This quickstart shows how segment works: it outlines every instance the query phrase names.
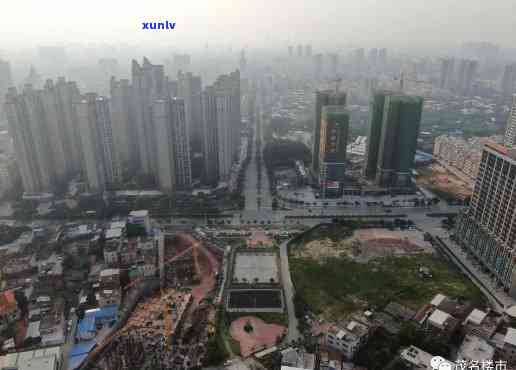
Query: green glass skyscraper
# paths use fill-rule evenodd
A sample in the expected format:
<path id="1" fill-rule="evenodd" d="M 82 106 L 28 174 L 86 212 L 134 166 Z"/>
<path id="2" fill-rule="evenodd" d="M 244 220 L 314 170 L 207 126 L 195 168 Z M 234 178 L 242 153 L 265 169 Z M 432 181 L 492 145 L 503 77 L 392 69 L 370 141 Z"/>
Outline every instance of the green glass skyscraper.
<path id="1" fill-rule="evenodd" d="M 374 180 L 376 177 L 378 158 L 382 128 L 383 115 L 384 109 L 385 97 L 392 93 L 387 91 L 377 91 L 371 96 L 369 115 L 369 130 L 367 144 L 367 154 L 365 171 L 365 175 L 369 180 Z"/>
<path id="2" fill-rule="evenodd" d="M 410 184 L 410 172 L 413 167 L 422 113 L 423 99 L 420 97 L 382 91 L 374 94 L 371 102 L 370 123 L 365 174 L 369 179 L 374 180 L 379 186 L 406 186 Z"/>
<path id="3" fill-rule="evenodd" d="M 333 90 L 323 90 L 321 91 L 316 91 L 315 96 L 315 115 L 313 135 L 312 160 L 312 173 L 317 176 L 319 173 L 319 161 L 320 139 L 321 124 L 322 106 L 333 105 L 346 106 L 346 92 L 342 92 Z"/>

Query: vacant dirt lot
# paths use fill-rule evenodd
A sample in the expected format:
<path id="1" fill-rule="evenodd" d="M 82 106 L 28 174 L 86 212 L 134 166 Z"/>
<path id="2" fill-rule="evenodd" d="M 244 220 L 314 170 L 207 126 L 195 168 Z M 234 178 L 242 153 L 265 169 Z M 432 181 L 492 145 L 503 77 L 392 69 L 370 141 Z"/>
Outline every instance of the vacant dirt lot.
<path id="1" fill-rule="evenodd" d="M 373 258 L 400 255 L 407 255 L 421 253 L 432 253 L 432 247 L 428 242 L 424 241 L 423 234 L 417 230 L 403 230 L 405 231 L 381 229 L 359 229 L 353 232 L 352 236 L 341 240 L 327 238 L 323 238 L 319 240 L 313 240 L 304 245 L 304 247 L 296 248 L 292 251 L 293 257 L 309 258 L 317 260 L 321 260 L 333 257 L 348 257 L 358 262 L 365 262 Z"/>

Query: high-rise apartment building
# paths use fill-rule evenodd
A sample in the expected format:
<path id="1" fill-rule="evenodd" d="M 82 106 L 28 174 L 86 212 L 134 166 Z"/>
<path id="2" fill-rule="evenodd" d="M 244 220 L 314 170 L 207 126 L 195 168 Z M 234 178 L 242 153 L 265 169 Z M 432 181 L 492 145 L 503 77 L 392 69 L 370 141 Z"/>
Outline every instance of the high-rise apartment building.
<path id="1" fill-rule="evenodd" d="M 64 141 L 63 145 L 65 149 L 66 156 L 69 162 L 68 167 L 72 174 L 78 173 L 82 167 L 82 160 L 80 146 L 80 140 L 75 115 L 74 106 L 74 102 L 80 98 L 80 91 L 75 82 L 71 81 L 66 81 L 64 77 L 59 77 L 54 86 L 52 93 L 57 95 L 58 109 L 58 114 L 60 118 L 60 124 L 64 132 Z"/>
<path id="2" fill-rule="evenodd" d="M 457 70 L 456 82 L 455 87 L 455 91 L 463 95 L 467 95 L 470 94 L 474 79 L 475 79 L 478 67 L 478 62 L 475 60 L 462 59 L 459 63 Z"/>
<path id="3" fill-rule="evenodd" d="M 516 147 L 516 94 L 513 94 L 513 100 L 512 105 L 507 122 L 504 140 L 504 145 L 510 148 Z"/>
<path id="4" fill-rule="evenodd" d="M 155 126 L 157 158 L 157 165 L 158 169 L 157 176 L 159 186 L 164 191 L 171 193 L 178 189 L 188 189 L 191 185 L 191 172 L 190 153 L 186 122 L 185 104 L 182 98 L 167 98 L 165 99 L 159 99 L 154 101 L 152 111 Z"/>
<path id="5" fill-rule="evenodd" d="M 320 152 L 321 126 L 322 110 L 324 106 L 332 105 L 345 106 L 347 96 L 346 92 L 330 90 L 323 90 L 315 92 L 315 114 L 313 134 L 312 159 L 312 173 L 317 177 L 319 173 L 320 167 L 319 169 Z"/>
<path id="6" fill-rule="evenodd" d="M 385 67 L 387 63 L 387 49 L 385 48 L 380 48 L 378 54 L 378 62 L 381 67 Z"/>
<path id="7" fill-rule="evenodd" d="M 321 78 L 322 77 L 323 65 L 323 54 L 319 54 L 321 53 L 314 55 L 314 75 L 317 80 Z"/>
<path id="8" fill-rule="evenodd" d="M 190 142 L 189 146 L 192 153 L 202 153 L 202 109 L 201 104 L 202 86 L 201 77 L 192 75 L 192 73 L 183 73 L 179 72 L 177 80 L 177 96 L 184 100 L 186 120 L 186 127 L 188 131 L 188 137 Z"/>
<path id="9" fill-rule="evenodd" d="M 109 103 L 107 99 L 94 93 L 87 93 L 84 97 L 75 103 L 76 121 L 80 137 L 81 143 L 83 163 L 83 174 L 90 192 L 97 193 L 101 193 L 106 189 L 106 185 L 117 183 L 120 179 L 120 167 L 113 146 L 113 135 L 111 123 L 111 115 L 109 109 Z"/>
<path id="10" fill-rule="evenodd" d="M 141 173 L 150 175 L 156 178 L 156 172 L 155 139 L 154 126 L 152 120 L 152 104 L 154 100 L 166 98 L 168 95 L 163 65 L 154 65 L 145 57 L 141 66 L 134 60 L 132 63 L 132 78 L 134 118 L 138 141 L 139 161 L 139 169 Z"/>
<path id="11" fill-rule="evenodd" d="M 452 83 L 454 70 L 454 65 L 455 63 L 453 58 L 443 58 L 441 61 L 440 72 L 439 87 L 442 89 L 447 89 L 452 87 Z"/>
<path id="12" fill-rule="evenodd" d="M 244 73 L 247 69 L 247 60 L 245 50 L 242 50 L 240 54 L 239 62 L 239 66 L 241 73 Z"/>
<path id="13" fill-rule="evenodd" d="M 6 61 L 0 59 L 0 119 L 4 117 L 3 111 L 5 96 L 7 93 L 9 87 L 13 86 L 12 74 L 11 73 L 10 63 Z"/>
<path id="14" fill-rule="evenodd" d="M 113 147 L 120 164 L 122 173 L 130 175 L 135 172 L 138 161 L 138 138 L 136 134 L 136 130 L 133 113 L 132 89 L 129 80 L 125 79 L 117 80 L 112 76 L 110 83 L 110 108 L 113 136 Z"/>
<path id="15" fill-rule="evenodd" d="M 339 55 L 336 53 L 332 53 L 330 54 L 329 55 L 329 73 L 332 78 L 335 78 L 337 75 L 339 71 Z"/>
<path id="16" fill-rule="evenodd" d="M 338 184 L 339 190 L 344 180 L 347 143 L 349 128 L 349 113 L 344 106 L 336 105 L 327 105 L 322 107 L 320 128 L 319 171 L 319 183 L 323 189 L 328 188 L 330 184 L 334 183 Z"/>
<path id="17" fill-rule="evenodd" d="M 312 46 L 310 44 L 306 44 L 308 45 L 305 45 L 305 57 L 311 57 L 312 55 Z"/>
<path id="18" fill-rule="evenodd" d="M 513 63 L 505 66 L 503 74 L 500 81 L 500 90 L 505 97 L 511 96 L 515 93 L 516 73 L 516 64 Z"/>
<path id="19" fill-rule="evenodd" d="M 290 45 L 288 47 L 288 55 L 289 57 L 293 57 L 294 51 L 294 47 Z"/>
<path id="20" fill-rule="evenodd" d="M 59 178 L 65 180 L 68 174 L 72 173 L 71 169 L 66 167 L 69 163 L 67 160 L 67 151 L 65 148 L 66 139 L 64 123 L 60 118 L 60 106 L 57 93 L 52 80 L 47 80 L 42 91 L 40 92 L 40 96 L 42 107 L 42 119 L 46 124 L 49 147 L 52 156 L 55 175 Z"/>
<path id="21" fill-rule="evenodd" d="M 215 184 L 219 181 L 227 181 L 230 175 L 233 162 L 237 155 L 240 142 L 241 128 L 240 74 L 238 70 L 227 75 L 220 75 L 213 85 L 206 88 L 203 94 L 203 131 L 204 136 L 203 143 L 204 173 L 203 177 L 205 182 L 209 184 Z"/>
<path id="22" fill-rule="evenodd" d="M 28 76 L 26 77 L 24 81 L 24 85 L 31 85 L 33 89 L 37 89 L 41 88 L 42 81 L 41 77 L 34 67 L 34 66 L 31 65 Z"/>
<path id="23" fill-rule="evenodd" d="M 20 169 L 24 191 L 29 192 L 53 192 L 58 187 L 62 187 L 71 177 L 80 171 L 82 161 L 80 145 L 75 128 L 75 119 L 72 101 L 80 94 L 74 82 L 67 82 L 60 77 L 55 85 L 50 79 L 46 82 L 43 90 L 36 90 L 30 85 L 26 85 L 22 93 L 18 94 L 16 89 L 9 89 L 5 104 L 10 133 L 14 140 L 16 160 Z"/>
<path id="24" fill-rule="evenodd" d="M 191 61 L 191 56 L 188 54 L 174 54 L 173 59 L 174 70 L 173 73 L 176 74 L 182 71 L 185 72 L 189 70 L 190 69 Z"/>
<path id="25" fill-rule="evenodd" d="M 414 166 L 414 158 L 416 150 L 423 105 L 423 98 L 399 94 L 384 91 L 375 93 L 371 100 L 369 130 L 367 146 L 367 156 L 365 174 L 369 179 L 374 179 L 379 186 L 406 186 L 410 184 L 411 171 Z"/>
<path id="26" fill-rule="evenodd" d="M 207 86 L 202 95 L 203 123 L 203 162 L 204 160 L 202 179 L 204 184 L 216 186 L 219 180 L 218 156 L 219 152 L 217 113 L 217 90 L 215 86 Z"/>
<path id="27" fill-rule="evenodd" d="M 303 55 L 303 45 L 299 44 L 298 46 L 297 44 L 297 55 L 298 57 L 302 57 Z"/>
<path id="28" fill-rule="evenodd" d="M 9 132 L 14 141 L 14 146 L 17 163 L 20 173 L 24 190 L 26 193 L 51 192 L 57 178 L 54 173 L 50 148 L 49 139 L 47 133 L 46 124 L 42 121 L 44 114 L 38 91 L 33 89 L 31 85 L 26 85 L 22 94 L 18 94 L 15 88 L 10 88 L 6 97 L 5 109 L 9 125 Z"/>
<path id="29" fill-rule="evenodd" d="M 368 60 L 370 67 L 376 67 L 376 66 L 378 62 L 378 50 L 377 48 L 373 48 L 369 50 L 368 59 Z"/>
<path id="30" fill-rule="evenodd" d="M 515 279 L 513 279 L 516 254 L 514 247 L 516 240 L 516 152 L 501 145 L 489 143 L 484 148 L 473 195 L 469 206 L 465 212 L 459 215 L 455 232 L 456 240 L 488 270 L 500 284 L 509 289 L 512 296 L 516 297 Z"/>

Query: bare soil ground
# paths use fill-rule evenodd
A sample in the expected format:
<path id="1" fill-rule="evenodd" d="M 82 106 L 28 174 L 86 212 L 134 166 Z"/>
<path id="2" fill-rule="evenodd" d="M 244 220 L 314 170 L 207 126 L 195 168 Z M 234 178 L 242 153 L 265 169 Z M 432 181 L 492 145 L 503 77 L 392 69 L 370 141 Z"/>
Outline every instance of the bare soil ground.
<path id="1" fill-rule="evenodd" d="M 420 176 L 417 177 L 417 183 L 424 186 L 428 187 L 431 191 L 447 193 L 451 194 L 460 199 L 464 199 L 472 195 L 471 183 L 468 183 L 452 173 L 442 166 L 438 164 L 433 164 L 425 171 L 420 171 Z"/>
<path id="2" fill-rule="evenodd" d="M 348 257 L 358 262 L 366 262 L 373 258 L 400 255 L 407 255 L 421 253 L 432 253 L 432 248 L 430 244 L 423 239 L 423 234 L 418 230 L 394 231 L 383 229 L 360 229 L 355 231 L 351 237 L 341 240 L 334 241 L 329 238 L 311 241 L 302 248 L 298 248 L 293 252 L 295 257 L 308 258 L 321 261 L 327 258 L 338 257 Z"/>
<path id="3" fill-rule="evenodd" d="M 232 338 L 240 343 L 240 349 L 243 357 L 247 357 L 259 350 L 273 346 L 276 344 L 277 337 L 286 332 L 286 327 L 275 324 L 268 324 L 256 317 L 252 316 L 244 316 L 232 322 L 230 328 L 230 334 Z M 244 329 L 247 323 L 250 323 L 252 327 L 252 331 L 248 333 Z"/>

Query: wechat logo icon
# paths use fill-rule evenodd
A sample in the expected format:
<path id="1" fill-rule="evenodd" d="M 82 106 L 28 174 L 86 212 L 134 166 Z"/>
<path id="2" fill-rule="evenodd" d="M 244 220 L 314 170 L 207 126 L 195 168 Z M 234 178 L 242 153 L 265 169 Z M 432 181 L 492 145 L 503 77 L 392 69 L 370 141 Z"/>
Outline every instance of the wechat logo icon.
<path id="1" fill-rule="evenodd" d="M 430 364 L 433 370 L 452 370 L 453 366 L 442 357 L 438 356 L 436 356 L 431 359 L 431 363 Z"/>

